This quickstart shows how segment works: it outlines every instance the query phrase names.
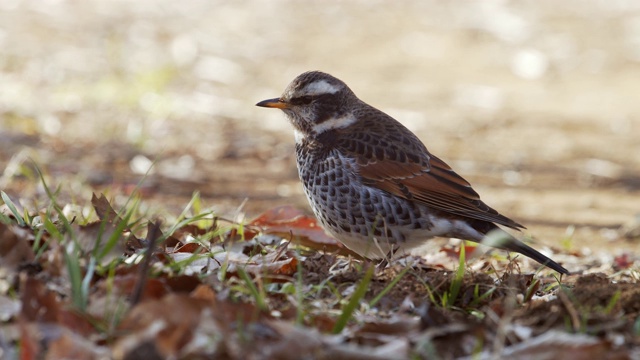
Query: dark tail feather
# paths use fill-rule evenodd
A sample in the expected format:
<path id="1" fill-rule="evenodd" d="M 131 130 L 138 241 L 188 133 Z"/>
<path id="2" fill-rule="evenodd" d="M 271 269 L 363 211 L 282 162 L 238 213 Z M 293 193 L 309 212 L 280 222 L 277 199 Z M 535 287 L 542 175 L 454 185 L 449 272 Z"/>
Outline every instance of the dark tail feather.
<path id="1" fill-rule="evenodd" d="M 479 228 L 474 226 L 473 227 L 489 236 L 484 239 L 489 241 L 487 242 L 483 241 L 482 243 L 486 245 L 505 250 L 519 253 L 532 259 L 543 265 L 548 267 L 562 274 L 569 274 L 569 271 L 551 259 L 512 236 L 491 223 L 484 222 Z M 491 231 L 499 231 L 494 239 L 491 236 Z"/>
<path id="2" fill-rule="evenodd" d="M 514 238 L 505 240 L 503 244 L 499 248 L 509 251 L 516 252 L 526 256 L 562 274 L 569 274 L 569 271 L 551 259 L 534 249 L 520 241 Z"/>

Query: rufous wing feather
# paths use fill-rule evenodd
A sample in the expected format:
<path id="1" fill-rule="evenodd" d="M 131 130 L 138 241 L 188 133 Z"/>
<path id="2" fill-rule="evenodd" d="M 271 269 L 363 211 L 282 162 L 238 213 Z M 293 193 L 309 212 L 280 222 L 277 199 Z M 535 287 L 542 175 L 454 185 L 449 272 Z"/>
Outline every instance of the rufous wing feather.
<path id="1" fill-rule="evenodd" d="M 491 222 L 516 229 L 525 227 L 502 215 L 484 203 L 466 180 L 457 174 L 442 160 L 428 153 L 416 137 L 412 143 L 403 143 L 408 149 L 392 148 L 385 148 L 385 155 L 373 161 L 362 154 L 358 154 L 358 150 L 363 148 L 352 143 L 357 140 L 343 139 L 339 143 L 339 150 L 345 152 L 359 160 L 359 173 L 364 183 L 404 198 L 443 212 L 465 217 Z M 408 154 L 425 154 L 417 159 Z M 393 154 L 393 159 L 386 155 Z"/>

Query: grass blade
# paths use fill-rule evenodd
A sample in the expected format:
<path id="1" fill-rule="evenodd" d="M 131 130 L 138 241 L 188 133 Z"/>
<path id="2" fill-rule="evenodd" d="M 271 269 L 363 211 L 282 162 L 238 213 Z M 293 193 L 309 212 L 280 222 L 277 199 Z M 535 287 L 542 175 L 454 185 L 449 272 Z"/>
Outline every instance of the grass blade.
<path id="1" fill-rule="evenodd" d="M 0 191 L 0 195 L 2 199 L 7 206 L 15 217 L 19 225 L 23 227 L 26 226 L 24 219 L 17 209 L 15 205 L 9 197 L 4 191 Z"/>
<path id="2" fill-rule="evenodd" d="M 239 275 L 243 280 L 246 284 L 250 292 L 256 301 L 256 304 L 260 310 L 264 311 L 269 310 L 264 299 L 265 297 L 257 288 L 252 280 L 244 269 L 238 266 L 237 271 Z"/>
<path id="3" fill-rule="evenodd" d="M 346 327 L 346 325 L 351 318 L 361 300 L 365 295 L 372 278 L 374 272 L 375 266 L 369 266 L 365 275 L 358 286 L 345 306 L 332 331 L 335 335 L 339 333 Z"/>
<path id="4" fill-rule="evenodd" d="M 459 265 L 454 278 L 451 283 L 449 293 L 446 300 L 448 306 L 453 306 L 459 294 L 464 279 L 465 269 L 465 261 L 466 257 L 465 250 L 465 245 L 463 242 L 460 247 Z"/>
<path id="5" fill-rule="evenodd" d="M 410 267 L 406 267 L 379 293 L 374 299 L 373 298 L 369 304 L 370 308 L 371 307 L 375 306 L 388 292 L 392 290 L 392 289 L 407 272 L 409 271 Z"/>

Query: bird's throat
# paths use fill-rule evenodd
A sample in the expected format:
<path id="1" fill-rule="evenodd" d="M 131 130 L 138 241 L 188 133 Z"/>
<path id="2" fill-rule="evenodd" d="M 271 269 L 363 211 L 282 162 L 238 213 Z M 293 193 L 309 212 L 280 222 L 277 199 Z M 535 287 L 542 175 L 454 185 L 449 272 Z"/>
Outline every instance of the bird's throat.
<path id="1" fill-rule="evenodd" d="M 301 144 L 306 138 L 305 134 L 301 131 L 297 129 L 294 129 L 294 135 L 295 141 L 297 144 Z"/>

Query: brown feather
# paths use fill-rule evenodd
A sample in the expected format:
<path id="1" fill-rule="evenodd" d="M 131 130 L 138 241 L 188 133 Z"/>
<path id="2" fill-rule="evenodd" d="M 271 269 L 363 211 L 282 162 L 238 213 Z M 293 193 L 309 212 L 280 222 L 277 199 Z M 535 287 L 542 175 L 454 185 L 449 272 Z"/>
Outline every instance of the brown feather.
<path id="1" fill-rule="evenodd" d="M 341 137 L 336 141 L 338 149 L 346 155 L 358 159 L 359 173 L 365 184 L 375 187 L 397 196 L 419 203 L 446 213 L 495 223 L 516 229 L 525 227 L 502 215 L 484 203 L 466 180 L 457 174 L 442 160 L 430 154 L 420 140 L 407 129 L 386 115 L 387 125 L 392 121 L 397 136 L 409 140 L 402 142 L 396 141 L 385 122 L 368 123 L 363 132 L 385 143 L 384 147 L 373 149 L 367 147 L 356 137 Z M 378 154 L 374 159 L 366 154 Z M 397 134 L 399 128 L 402 134 Z"/>

